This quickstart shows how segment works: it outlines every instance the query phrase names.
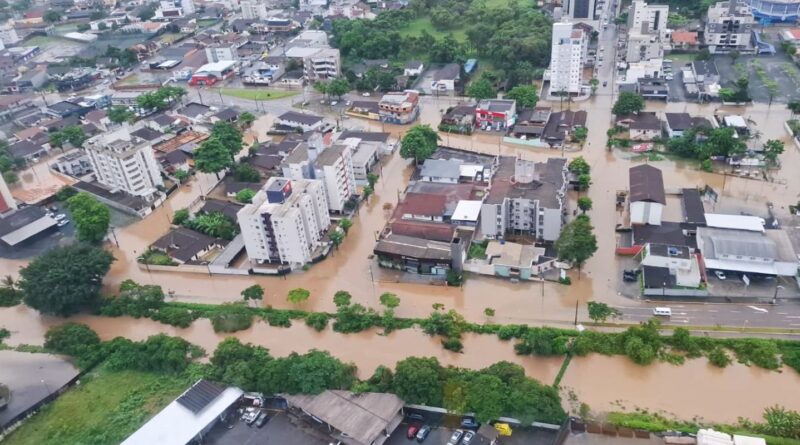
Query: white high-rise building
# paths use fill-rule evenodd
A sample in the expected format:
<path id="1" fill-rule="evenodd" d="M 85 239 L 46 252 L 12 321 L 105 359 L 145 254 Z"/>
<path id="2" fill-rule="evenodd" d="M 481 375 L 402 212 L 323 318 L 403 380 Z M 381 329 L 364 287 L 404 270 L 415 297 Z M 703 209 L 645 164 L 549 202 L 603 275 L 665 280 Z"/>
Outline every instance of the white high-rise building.
<path id="1" fill-rule="evenodd" d="M 158 187 L 163 185 L 158 163 L 155 158 L 152 148 L 152 142 L 132 136 L 130 126 L 124 125 L 114 131 L 100 134 L 87 140 L 84 145 L 97 180 L 102 185 L 108 188 L 113 192 L 121 191 L 150 200 L 156 195 Z"/>
<path id="2" fill-rule="evenodd" d="M 345 204 L 356 192 L 356 186 L 352 158 L 352 151 L 350 146 L 340 144 L 331 146 L 320 153 L 314 162 L 315 178 L 322 180 L 324 184 L 328 201 L 329 210 L 336 212 L 341 213 L 345 210 Z"/>
<path id="3" fill-rule="evenodd" d="M 631 6 L 628 17 L 628 27 L 630 33 L 651 34 L 658 34 L 661 38 L 667 30 L 667 22 L 669 10 L 669 5 L 658 5 L 648 4 L 641 0 L 634 0 Z"/>
<path id="4" fill-rule="evenodd" d="M 550 68 L 549 73 L 551 94 L 565 93 L 572 94 L 580 93 L 583 80 L 583 71 L 585 60 L 586 48 L 588 44 L 588 39 L 583 30 L 579 28 L 574 28 L 572 23 L 554 23 L 552 34 L 552 47 Z"/>
<path id="5" fill-rule="evenodd" d="M 311 262 L 315 252 L 322 246 L 322 237 L 330 225 L 330 219 L 324 189 L 320 180 L 295 180 L 273 177 L 257 192 L 252 201 L 238 212 L 237 217 L 247 253 L 251 261 L 262 263 L 277 263 L 295 265 Z"/>
<path id="6" fill-rule="evenodd" d="M 180 0 L 180 4 L 183 12 L 184 17 L 186 15 L 194 14 L 196 12 L 196 8 L 193 0 Z"/>
<path id="7" fill-rule="evenodd" d="M 265 20 L 268 16 L 268 11 L 266 3 L 258 0 L 242 0 L 240 4 L 242 12 L 242 18 L 250 20 Z"/>

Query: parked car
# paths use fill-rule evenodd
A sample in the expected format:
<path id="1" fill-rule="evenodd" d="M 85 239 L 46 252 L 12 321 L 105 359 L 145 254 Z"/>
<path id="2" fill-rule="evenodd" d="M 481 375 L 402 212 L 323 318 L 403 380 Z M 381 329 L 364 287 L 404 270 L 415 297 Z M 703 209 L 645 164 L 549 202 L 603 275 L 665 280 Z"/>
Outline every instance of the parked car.
<path id="1" fill-rule="evenodd" d="M 457 430 L 452 433 L 452 434 L 450 438 L 447 443 L 447 445 L 458 445 L 460 442 L 464 434 L 464 430 Z"/>
<path id="2" fill-rule="evenodd" d="M 416 423 L 413 423 L 409 425 L 407 432 L 407 438 L 410 439 L 414 439 L 417 435 L 420 429 L 420 424 Z"/>
<path id="3" fill-rule="evenodd" d="M 63 227 L 70 223 L 70 220 L 68 219 L 63 219 L 59 221 L 58 220 L 57 227 Z"/>
<path id="4" fill-rule="evenodd" d="M 606 87 L 608 83 L 607 81 L 604 81 L 602 85 L 604 86 L 602 87 Z"/>
<path id="5" fill-rule="evenodd" d="M 477 430 L 480 426 L 480 424 L 475 418 L 467 416 L 461 418 L 461 426 L 462 428 L 471 429 Z"/>
<path id="6" fill-rule="evenodd" d="M 421 427 L 417 433 L 416 438 L 417 442 L 421 443 L 425 441 L 430 433 L 432 429 L 432 427 L 431 426 L 426 424 Z"/>
<path id="7" fill-rule="evenodd" d="M 335 101 L 335 100 L 331 102 L 330 105 L 333 106 L 337 105 L 338 103 L 338 101 Z"/>
<path id="8" fill-rule="evenodd" d="M 370 93 L 369 92 L 366 92 L 362 93 L 362 96 L 365 97 L 369 97 L 370 95 Z"/>
<path id="9" fill-rule="evenodd" d="M 475 433 L 472 431 L 467 431 L 465 433 L 461 443 L 463 444 L 461 445 L 468 445 L 472 443 L 474 436 L 475 438 Z"/>
<path id="10" fill-rule="evenodd" d="M 269 419 L 268 415 L 266 412 L 262 412 L 257 418 L 255 422 L 254 423 L 257 428 L 261 428 L 266 424 Z"/>
<path id="11" fill-rule="evenodd" d="M 54 217 L 57 220 L 55 221 L 60 221 L 67 218 L 66 214 L 62 214 L 64 213 L 60 214 L 59 214 Z"/>
<path id="12" fill-rule="evenodd" d="M 714 273 L 716 277 L 720 280 L 726 280 L 727 277 L 726 276 L 724 272 L 720 270 L 715 270 Z"/>

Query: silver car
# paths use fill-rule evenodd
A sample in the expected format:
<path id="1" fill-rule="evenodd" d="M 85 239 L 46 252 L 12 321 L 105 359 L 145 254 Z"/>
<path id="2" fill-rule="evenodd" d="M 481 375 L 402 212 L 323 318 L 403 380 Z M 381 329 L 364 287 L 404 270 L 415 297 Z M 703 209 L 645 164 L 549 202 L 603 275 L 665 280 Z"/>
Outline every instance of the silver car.
<path id="1" fill-rule="evenodd" d="M 454 431 L 451 436 L 447 443 L 447 445 L 458 445 L 464 435 L 464 431 L 459 429 L 459 430 Z"/>

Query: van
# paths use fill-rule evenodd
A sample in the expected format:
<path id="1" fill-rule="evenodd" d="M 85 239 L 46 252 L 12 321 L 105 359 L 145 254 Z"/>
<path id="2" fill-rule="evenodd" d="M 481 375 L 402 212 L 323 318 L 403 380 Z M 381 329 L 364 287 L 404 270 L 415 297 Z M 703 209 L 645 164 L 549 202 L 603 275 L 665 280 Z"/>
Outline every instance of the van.
<path id="1" fill-rule="evenodd" d="M 667 307 L 657 307 L 653 309 L 653 314 L 657 316 L 667 316 L 667 317 L 671 316 L 671 308 Z"/>

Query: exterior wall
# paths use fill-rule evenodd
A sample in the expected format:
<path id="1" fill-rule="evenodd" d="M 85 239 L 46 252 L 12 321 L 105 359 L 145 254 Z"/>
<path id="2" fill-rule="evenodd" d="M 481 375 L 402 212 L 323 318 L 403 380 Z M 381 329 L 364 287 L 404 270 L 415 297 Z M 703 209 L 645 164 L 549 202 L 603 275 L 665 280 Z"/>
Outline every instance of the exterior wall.
<path id="1" fill-rule="evenodd" d="M 261 2 L 257 0 L 253 0 L 249 1 L 242 1 L 241 4 L 242 14 L 242 18 L 250 20 L 262 20 L 267 18 L 268 12 L 266 3 Z"/>
<path id="2" fill-rule="evenodd" d="M 103 147 L 87 149 L 92 168 L 99 183 L 114 190 L 122 190 L 134 196 L 150 197 L 156 193 L 157 187 L 163 185 L 158 164 L 149 145 L 142 145 L 130 156 L 123 158 L 116 156 Z"/>
<path id="3" fill-rule="evenodd" d="M 631 224 L 638 224 L 661 225 L 661 220 L 663 205 L 659 203 L 655 203 L 642 201 L 639 201 L 630 203 L 630 214 Z"/>
<path id="4" fill-rule="evenodd" d="M 553 241 L 557 240 L 560 234 L 562 226 L 562 215 L 560 209 L 543 209 L 543 217 L 542 221 L 543 223 L 540 227 L 540 237 L 546 241 Z"/>
<path id="5" fill-rule="evenodd" d="M 322 179 L 328 200 L 328 206 L 331 211 L 342 212 L 345 204 L 356 192 L 355 176 L 353 169 L 351 152 L 349 146 L 340 158 L 332 165 L 327 165 L 316 169 L 316 173 L 318 178 Z"/>
<path id="6" fill-rule="evenodd" d="M 454 184 L 458 183 L 458 179 L 456 178 L 445 177 L 431 176 L 426 176 L 419 178 L 423 181 L 426 182 L 443 183 Z"/>
<path id="7" fill-rule="evenodd" d="M 236 49 L 229 47 L 208 47 L 205 51 L 209 63 L 213 63 L 223 61 L 238 61 L 238 55 Z"/>
<path id="8" fill-rule="evenodd" d="M 575 39 L 571 37 L 573 30 L 573 25 L 569 23 L 554 23 L 552 37 L 552 47 L 550 73 L 551 92 L 556 93 L 563 91 L 572 94 L 580 93 L 581 89 L 583 70 L 583 39 Z"/>
<path id="9" fill-rule="evenodd" d="M 488 238 L 492 239 L 502 237 L 505 231 L 505 221 L 504 206 L 501 204 L 484 204 L 481 206 L 480 221 L 481 232 Z"/>
<path id="10" fill-rule="evenodd" d="M 630 139 L 638 141 L 649 141 L 658 138 L 661 134 L 661 130 L 635 130 L 631 129 L 630 132 Z"/>

